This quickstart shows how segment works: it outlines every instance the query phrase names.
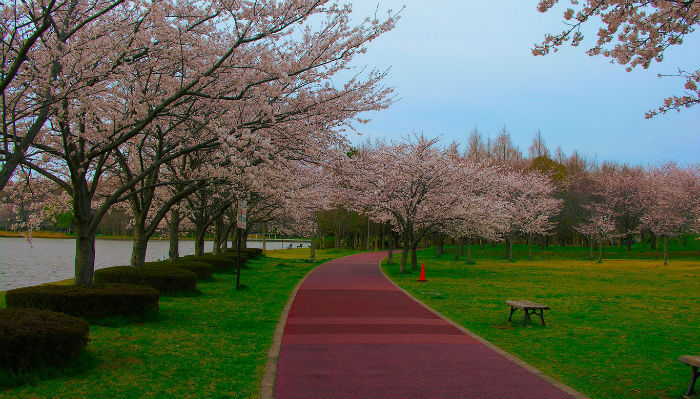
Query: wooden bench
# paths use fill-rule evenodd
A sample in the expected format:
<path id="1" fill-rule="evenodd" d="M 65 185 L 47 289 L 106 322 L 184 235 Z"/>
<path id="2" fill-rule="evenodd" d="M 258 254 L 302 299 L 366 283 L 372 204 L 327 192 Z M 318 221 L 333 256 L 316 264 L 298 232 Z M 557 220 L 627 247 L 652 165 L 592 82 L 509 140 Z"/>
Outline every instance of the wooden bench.
<path id="1" fill-rule="evenodd" d="M 525 316 L 523 320 L 522 326 L 525 326 L 526 321 L 530 320 L 530 315 L 535 314 L 539 316 L 541 320 L 543 326 L 545 326 L 543 315 L 543 311 L 551 309 L 548 306 L 530 301 L 526 300 L 515 301 L 509 300 L 504 302 L 511 307 L 510 314 L 508 320 L 509 323 L 511 321 L 513 312 L 517 309 L 521 309 L 525 312 Z M 539 309 L 539 313 L 537 312 Z"/>
<path id="2" fill-rule="evenodd" d="M 685 364 L 691 366 L 691 379 L 690 384 L 688 390 L 685 395 L 687 397 L 693 396 L 694 385 L 697 379 L 700 374 L 698 371 L 698 367 L 700 367 L 700 356 L 683 355 L 679 357 L 678 361 Z"/>

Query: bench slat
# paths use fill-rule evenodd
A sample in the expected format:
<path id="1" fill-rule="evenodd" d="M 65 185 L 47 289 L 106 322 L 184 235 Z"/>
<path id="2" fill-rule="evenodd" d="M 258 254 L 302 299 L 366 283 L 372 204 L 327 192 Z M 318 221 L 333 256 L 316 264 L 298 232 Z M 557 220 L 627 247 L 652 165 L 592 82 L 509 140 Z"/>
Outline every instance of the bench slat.
<path id="1" fill-rule="evenodd" d="M 514 301 L 508 300 L 510 301 L 505 301 L 506 304 L 513 307 L 522 309 L 526 308 L 533 309 L 544 309 L 549 310 L 550 308 L 546 305 L 530 301 L 525 300 L 519 301 Z"/>
<path id="2" fill-rule="evenodd" d="M 683 355 L 679 357 L 678 361 L 686 364 L 691 366 L 700 367 L 700 356 Z"/>

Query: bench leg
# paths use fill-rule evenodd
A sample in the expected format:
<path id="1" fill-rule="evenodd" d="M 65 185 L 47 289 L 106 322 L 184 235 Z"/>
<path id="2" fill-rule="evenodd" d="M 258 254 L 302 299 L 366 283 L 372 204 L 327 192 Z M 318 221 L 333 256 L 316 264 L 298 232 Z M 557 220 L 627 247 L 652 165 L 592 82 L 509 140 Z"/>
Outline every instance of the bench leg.
<path id="1" fill-rule="evenodd" d="M 546 325 L 544 321 L 543 314 L 544 309 L 540 309 L 539 318 L 540 316 L 541 321 L 543 326 L 547 326 Z"/>
<path id="2" fill-rule="evenodd" d="M 530 319 L 530 313 L 527 308 L 524 309 L 525 315 L 525 316 L 522 323 L 521 327 L 525 327 L 526 323 L 526 321 L 529 321 Z"/>
<path id="3" fill-rule="evenodd" d="M 512 316 L 512 315 L 514 312 L 516 308 L 512 307 L 511 308 L 508 320 L 508 322 L 511 322 Z"/>
<path id="4" fill-rule="evenodd" d="M 691 379 L 689 387 L 687 392 L 684 396 L 689 396 L 693 395 L 694 385 L 697 379 L 700 374 L 698 371 L 698 367 L 692 365 L 691 370 Z"/>

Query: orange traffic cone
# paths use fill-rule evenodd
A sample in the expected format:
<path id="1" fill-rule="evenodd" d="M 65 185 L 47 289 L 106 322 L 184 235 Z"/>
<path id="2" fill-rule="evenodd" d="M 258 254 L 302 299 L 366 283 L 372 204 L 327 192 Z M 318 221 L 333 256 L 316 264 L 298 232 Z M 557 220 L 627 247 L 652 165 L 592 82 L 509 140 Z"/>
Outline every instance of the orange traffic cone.
<path id="1" fill-rule="evenodd" d="M 422 263 L 421 268 L 419 279 L 416 281 L 423 282 L 427 281 L 425 275 L 425 267 L 424 263 Z"/>

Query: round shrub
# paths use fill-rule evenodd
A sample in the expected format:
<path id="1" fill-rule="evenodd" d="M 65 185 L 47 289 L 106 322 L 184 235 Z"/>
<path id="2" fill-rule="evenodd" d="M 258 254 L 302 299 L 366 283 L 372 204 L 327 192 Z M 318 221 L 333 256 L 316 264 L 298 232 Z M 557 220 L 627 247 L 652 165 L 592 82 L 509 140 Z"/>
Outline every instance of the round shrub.
<path id="1" fill-rule="evenodd" d="M 44 364 L 51 365 L 58 365 L 78 354 L 88 341 L 89 324 L 86 320 L 60 313 L 37 309 L 8 308 L 0 310 L 0 367 L 17 371 L 31 369 Z"/>
<path id="2" fill-rule="evenodd" d="M 167 268 L 170 267 L 174 267 L 190 271 L 196 274 L 199 280 L 211 279 L 213 272 L 213 268 L 212 264 L 205 262 L 190 260 L 179 262 L 148 262 L 143 265 L 146 267 L 163 267 Z"/>
<path id="3" fill-rule="evenodd" d="M 158 290 L 161 294 L 181 292 L 190 292 L 196 290 L 196 286 L 197 274 L 183 269 L 173 267 L 169 268 L 165 267 L 150 267 L 136 268 L 129 266 L 117 266 L 96 270 L 94 276 L 95 283 L 107 283 L 132 284 L 152 287 Z"/>
<path id="4" fill-rule="evenodd" d="M 97 284 L 89 287 L 73 286 L 45 285 L 26 287 L 11 290 L 6 293 L 6 301 L 8 308 L 34 308 L 54 311 L 88 319 L 96 319 L 108 317 L 136 315 L 151 312 L 158 311 L 160 294 L 156 289 L 137 285 Z"/>

